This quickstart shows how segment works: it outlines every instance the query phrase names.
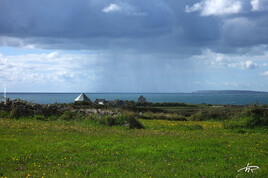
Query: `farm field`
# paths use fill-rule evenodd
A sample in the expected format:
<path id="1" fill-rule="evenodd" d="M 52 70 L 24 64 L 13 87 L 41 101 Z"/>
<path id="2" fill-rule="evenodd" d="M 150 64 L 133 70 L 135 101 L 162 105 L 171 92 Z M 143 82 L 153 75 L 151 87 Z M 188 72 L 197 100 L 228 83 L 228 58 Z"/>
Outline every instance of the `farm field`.
<path id="1" fill-rule="evenodd" d="M 66 121 L 62 120 L 48 121 L 43 121 L 25 118 L 23 119 L 0 119 L 0 177 L 116 177 L 244 177 L 248 176 L 257 177 L 268 177 L 268 138 L 267 131 L 262 129 L 252 129 L 236 130 L 223 128 L 223 122 L 215 121 L 184 121 L 150 120 L 138 119 L 144 125 L 145 129 L 130 129 L 123 126 L 104 126 L 89 119 Z M 251 165 L 259 166 L 259 169 L 248 173 L 243 171 L 237 172 L 240 168 L 246 167 L 247 163 Z"/>

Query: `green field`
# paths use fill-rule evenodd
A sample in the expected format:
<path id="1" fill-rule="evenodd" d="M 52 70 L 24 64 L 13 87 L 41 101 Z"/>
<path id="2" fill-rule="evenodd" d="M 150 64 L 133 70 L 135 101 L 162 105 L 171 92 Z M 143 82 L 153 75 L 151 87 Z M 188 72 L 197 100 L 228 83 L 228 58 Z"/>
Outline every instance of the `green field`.
<path id="1" fill-rule="evenodd" d="M 145 127 L 145 129 L 130 129 L 123 126 L 115 126 L 111 127 L 99 124 L 88 119 L 69 121 L 55 120 L 57 121 L 43 121 L 31 119 L 0 119 L 0 177 L 108 177 L 213 177 L 268 177 L 268 132 L 261 129 L 255 129 L 233 130 L 223 128 L 222 122 L 196 121 L 139 120 Z M 245 167 L 248 164 L 261 167 L 253 173 L 237 172 L 238 169 Z"/>

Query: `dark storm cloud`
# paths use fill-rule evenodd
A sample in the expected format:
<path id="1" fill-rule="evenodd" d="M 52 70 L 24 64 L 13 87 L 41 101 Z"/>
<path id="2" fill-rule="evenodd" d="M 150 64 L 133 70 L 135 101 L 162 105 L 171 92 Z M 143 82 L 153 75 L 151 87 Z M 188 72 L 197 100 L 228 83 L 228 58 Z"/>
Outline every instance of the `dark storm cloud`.
<path id="1" fill-rule="evenodd" d="M 244 47 L 264 44 L 268 44 L 268 28 L 267 1 L 263 1 L 257 9 L 253 11 L 250 0 L 245 1 L 235 0 L 240 2 L 242 8 L 234 13 L 225 15 L 209 12 L 205 13 L 210 15 L 203 16 L 197 12 L 186 13 L 186 5 L 190 7 L 197 3 L 206 1 L 151 0 L 150 1 L 138 0 L 82 0 L 78 1 L 70 0 L 48 0 L 44 1 L 28 0 L 0 0 L 0 45 L 21 46 L 33 45 L 38 48 L 63 49 L 76 49 L 105 50 L 109 49 L 121 51 L 125 49 L 152 52 L 168 52 L 184 54 L 193 54 L 198 52 L 202 48 L 208 48 L 222 51 L 223 52 L 231 52 L 234 47 Z M 214 0 L 210 2 L 218 3 L 218 0 Z"/>
<path id="2" fill-rule="evenodd" d="M 152 1 L 155 3 L 141 3 L 141 1 L 126 1 L 129 3 L 118 3 L 118 5 L 122 10 L 115 12 L 104 13 L 103 9 L 111 4 L 112 1 L 82 0 L 78 1 L 70 0 L 48 0 L 44 1 L 26 0 L 16 1 L 18 0 L 2 0 L 0 3 L 0 32 L 2 36 L 33 37 L 75 38 L 85 38 L 108 37 L 118 38 L 119 37 L 141 37 L 149 35 L 153 35 L 169 32 L 171 28 L 172 24 L 173 15 L 166 5 L 160 1 L 156 0 Z"/>
<path id="3" fill-rule="evenodd" d="M 257 44 L 267 44 L 268 42 L 268 12 L 266 11 L 264 12 L 252 12 L 251 15 L 243 16 L 238 16 L 228 19 L 224 20 L 222 27 L 222 41 L 223 41 L 225 45 L 240 47 L 253 46 Z"/>

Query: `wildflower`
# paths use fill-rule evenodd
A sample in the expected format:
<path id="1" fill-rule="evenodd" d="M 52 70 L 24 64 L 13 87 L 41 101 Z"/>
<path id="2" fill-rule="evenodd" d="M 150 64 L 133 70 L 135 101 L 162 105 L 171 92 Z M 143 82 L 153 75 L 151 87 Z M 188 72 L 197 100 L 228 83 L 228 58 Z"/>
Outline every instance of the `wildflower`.
<path id="1" fill-rule="evenodd" d="M 23 167 L 22 165 L 21 170 L 24 170 L 24 166 Z"/>

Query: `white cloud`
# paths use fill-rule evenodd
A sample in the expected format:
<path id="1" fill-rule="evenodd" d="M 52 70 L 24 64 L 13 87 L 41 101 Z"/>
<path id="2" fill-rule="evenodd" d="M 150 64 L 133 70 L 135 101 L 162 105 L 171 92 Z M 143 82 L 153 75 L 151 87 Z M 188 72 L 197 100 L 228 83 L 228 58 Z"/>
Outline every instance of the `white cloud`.
<path id="1" fill-rule="evenodd" d="M 261 54 L 257 55 L 246 54 L 242 55 L 236 54 L 226 54 L 214 52 L 209 49 L 202 50 L 202 54 L 193 56 L 192 60 L 196 61 L 199 64 L 204 64 L 207 66 L 211 66 L 214 68 L 235 68 L 242 69 L 251 70 L 255 69 L 259 67 L 265 67 L 267 62 L 266 62 L 268 57 L 268 53 Z"/>
<path id="2" fill-rule="evenodd" d="M 119 6 L 116 4 L 110 4 L 110 5 L 102 9 L 103 12 L 107 13 L 111 12 L 120 11 L 121 10 L 120 6 Z"/>
<path id="3" fill-rule="evenodd" d="M 192 6 L 186 6 L 186 12 L 188 13 L 198 11 L 200 11 L 201 16 L 208 16 L 213 15 L 218 16 L 222 15 L 235 14 L 241 12 L 242 8 L 242 3 L 238 0 L 202 0 L 201 2 L 197 3 L 196 3 Z"/>
<path id="4" fill-rule="evenodd" d="M 252 11 L 258 11 L 260 7 L 260 1 L 258 0 L 251 0 L 251 2 L 250 2 L 252 7 Z"/>
<path id="5" fill-rule="evenodd" d="M 261 73 L 262 76 L 267 77 L 268 77 L 268 71 Z"/>
<path id="6" fill-rule="evenodd" d="M 201 3 L 196 3 L 191 7 L 190 8 L 187 4 L 186 8 L 186 12 L 189 13 L 202 10 L 203 8 L 203 4 Z"/>
<path id="7" fill-rule="evenodd" d="M 139 10 L 139 8 L 132 5 L 126 2 L 122 2 L 119 4 L 111 4 L 108 6 L 102 9 L 103 12 L 107 13 L 116 12 L 114 11 L 119 11 L 124 14 L 128 15 L 137 16 L 144 16 L 148 14 L 143 11 Z"/>
<path id="8" fill-rule="evenodd" d="M 86 80 L 87 81 L 93 81 L 98 72 L 98 65 L 97 63 L 102 61 L 101 54 L 89 54 L 91 55 L 83 54 L 63 54 L 59 52 L 51 52 L 53 53 L 33 54 L 16 55 L 10 56 L 5 56 L 0 53 L 0 81 L 7 81 L 15 83 L 28 82 L 33 83 L 56 83 L 65 82 L 69 83 Z"/>
<path id="9" fill-rule="evenodd" d="M 243 63 L 245 64 L 243 64 L 246 69 L 255 69 L 257 66 L 257 64 L 252 62 L 253 61 L 247 60 L 247 61 Z"/>
<path id="10" fill-rule="evenodd" d="M 48 58 L 54 58 L 59 57 L 59 53 L 56 51 L 54 52 L 52 52 L 48 54 L 47 55 Z"/>
<path id="11" fill-rule="evenodd" d="M 250 2 L 251 6 L 251 10 L 254 11 L 267 11 L 268 9 L 268 0 L 251 0 Z"/>

